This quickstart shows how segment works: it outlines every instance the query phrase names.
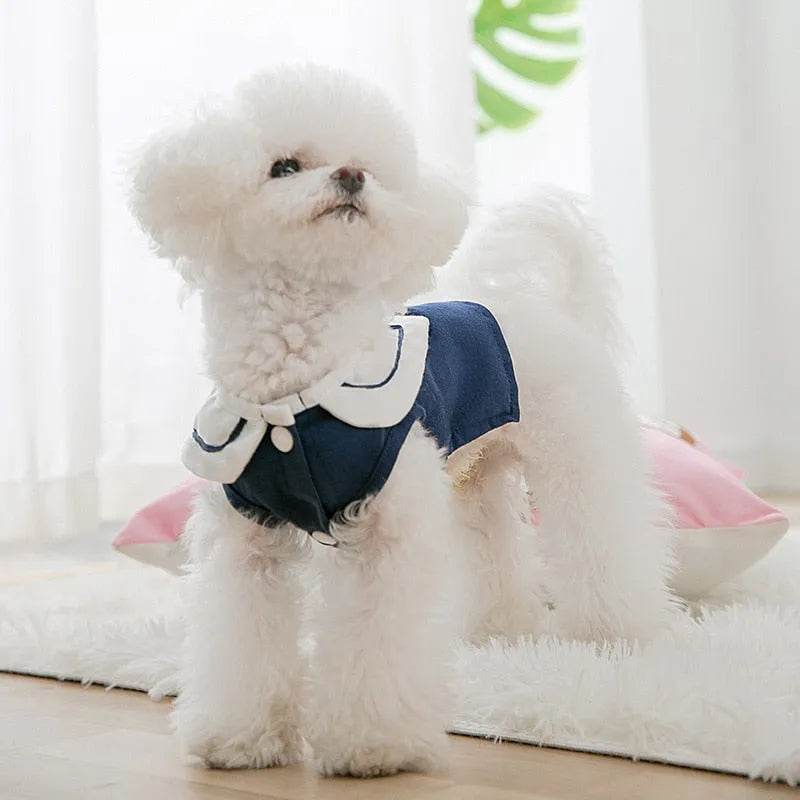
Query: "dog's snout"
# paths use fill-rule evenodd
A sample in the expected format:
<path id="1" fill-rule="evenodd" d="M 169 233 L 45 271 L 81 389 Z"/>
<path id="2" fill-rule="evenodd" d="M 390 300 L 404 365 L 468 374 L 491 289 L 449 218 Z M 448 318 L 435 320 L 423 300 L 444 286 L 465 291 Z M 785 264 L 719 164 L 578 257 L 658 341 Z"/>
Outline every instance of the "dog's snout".
<path id="1" fill-rule="evenodd" d="M 355 194 L 362 190 L 365 182 L 365 176 L 363 171 L 352 167 L 340 167 L 331 174 L 330 178 L 339 184 L 340 187 L 350 194 Z"/>

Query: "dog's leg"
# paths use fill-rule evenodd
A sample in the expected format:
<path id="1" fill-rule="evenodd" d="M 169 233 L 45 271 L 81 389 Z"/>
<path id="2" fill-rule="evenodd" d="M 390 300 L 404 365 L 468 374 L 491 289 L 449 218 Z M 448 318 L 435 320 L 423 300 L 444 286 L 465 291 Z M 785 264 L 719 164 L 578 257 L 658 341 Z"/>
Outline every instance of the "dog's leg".
<path id="1" fill-rule="evenodd" d="M 309 735 L 320 773 L 327 775 L 379 776 L 404 771 L 428 771 L 442 764 L 446 743 L 444 728 L 447 723 L 446 660 L 453 637 L 446 606 L 451 600 L 449 579 L 453 518 L 449 482 L 434 444 L 415 426 L 406 441 L 385 487 L 352 523 L 335 529 L 340 545 L 324 560 L 317 644 L 312 671 L 312 696 Z"/>
<path id="2" fill-rule="evenodd" d="M 186 530 L 197 562 L 185 582 L 188 629 L 183 654 L 180 689 L 172 720 L 186 751 L 201 758 L 208 766 L 223 768 L 270 767 L 300 761 L 303 746 L 299 728 L 301 682 L 304 675 L 297 642 L 302 592 L 298 573 L 303 554 L 308 552 L 305 536 L 289 528 L 267 529 L 248 520 L 230 507 L 218 486 L 198 497 L 198 506 Z"/>
<path id="3" fill-rule="evenodd" d="M 463 523 L 465 555 L 468 565 L 465 571 L 468 590 L 465 594 L 466 637 L 477 643 L 491 636 L 504 636 L 512 639 L 522 635 L 538 635 L 548 630 L 549 605 L 544 586 L 544 568 L 536 549 L 536 536 L 530 520 L 530 506 L 517 455 L 505 441 L 499 440 L 486 445 L 455 479 L 456 509 Z"/>
<path id="4" fill-rule="evenodd" d="M 558 634 L 596 640 L 609 637 L 648 638 L 671 622 L 674 605 L 666 583 L 673 560 L 668 533 L 657 525 L 662 514 L 659 498 L 650 486 L 638 422 L 630 410 L 615 368 L 603 349 L 577 328 L 542 306 L 534 316 L 538 327 L 513 343 L 519 381 L 522 421 L 513 434 L 524 459 L 526 479 L 539 512 L 538 535 L 549 572 L 554 578 L 553 590 Z M 514 334 L 523 330 L 510 325 Z"/>

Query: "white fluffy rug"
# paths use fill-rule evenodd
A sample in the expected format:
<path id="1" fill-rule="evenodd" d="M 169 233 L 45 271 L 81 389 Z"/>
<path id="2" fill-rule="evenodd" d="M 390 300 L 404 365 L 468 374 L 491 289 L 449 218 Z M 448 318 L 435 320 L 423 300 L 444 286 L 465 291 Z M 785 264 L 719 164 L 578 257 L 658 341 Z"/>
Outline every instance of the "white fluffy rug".
<path id="1" fill-rule="evenodd" d="M 453 684 L 458 703 L 452 731 L 701 767 L 800 783 L 800 532 L 794 530 L 759 564 L 706 599 L 674 629 L 644 648 L 614 645 L 599 651 L 587 645 L 550 640 L 456 648 Z M 177 648 L 182 633 L 174 576 L 119 561 L 89 573 L 0 585 L 0 670 L 60 677 L 147 690 L 156 697 L 173 692 Z"/>

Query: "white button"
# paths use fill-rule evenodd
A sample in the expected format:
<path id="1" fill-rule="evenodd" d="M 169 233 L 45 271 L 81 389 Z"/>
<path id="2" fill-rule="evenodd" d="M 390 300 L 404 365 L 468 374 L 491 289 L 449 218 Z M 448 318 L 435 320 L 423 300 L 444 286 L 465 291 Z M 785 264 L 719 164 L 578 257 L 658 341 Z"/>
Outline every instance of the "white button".
<path id="1" fill-rule="evenodd" d="M 287 428 L 276 426 L 271 429 L 270 437 L 273 444 L 278 450 L 284 453 L 290 452 L 294 448 L 294 443 L 292 434 Z"/>
<path id="2" fill-rule="evenodd" d="M 310 534 L 313 539 L 321 544 L 334 546 L 337 544 L 337 540 L 331 535 L 325 532 L 321 531 L 315 531 Z"/>

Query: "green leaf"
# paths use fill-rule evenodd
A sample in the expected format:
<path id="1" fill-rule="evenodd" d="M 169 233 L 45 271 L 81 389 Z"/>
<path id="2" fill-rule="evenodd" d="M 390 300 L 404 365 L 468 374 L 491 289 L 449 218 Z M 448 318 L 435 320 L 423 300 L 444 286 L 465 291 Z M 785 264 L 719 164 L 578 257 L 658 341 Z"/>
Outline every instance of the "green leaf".
<path id="1" fill-rule="evenodd" d="M 476 26 L 486 23 L 494 27 L 510 19 L 522 19 L 526 20 L 535 15 L 547 16 L 573 13 L 578 10 L 579 0 L 520 0 L 515 5 L 508 7 L 500 0 L 483 0 L 476 14 L 475 19 Z"/>
<path id="2" fill-rule="evenodd" d="M 522 0 L 515 6 L 507 8 L 501 0 L 484 0 L 475 15 L 474 28 L 476 33 L 490 34 L 499 27 L 506 27 L 546 41 L 563 42 L 573 44 L 578 43 L 580 32 L 576 27 L 562 31 L 550 31 L 541 29 L 532 24 L 531 17 L 572 13 L 578 10 L 578 0 Z"/>
<path id="3" fill-rule="evenodd" d="M 511 21 L 503 27 L 519 32 L 543 41 L 573 45 L 580 44 L 580 30 L 576 28 L 552 31 L 540 29 L 533 26 L 528 23 L 520 23 Z"/>
<path id="4" fill-rule="evenodd" d="M 533 82 L 550 86 L 556 85 L 564 80 L 572 71 L 578 62 L 576 58 L 562 61 L 538 59 L 514 53 L 504 48 L 491 37 L 476 37 L 476 41 L 490 55 L 498 62 L 520 76 Z"/>
<path id="5" fill-rule="evenodd" d="M 528 38 L 558 45 L 574 46 L 580 43 L 580 30 L 576 26 L 555 31 L 540 27 L 537 18 L 571 13 L 577 11 L 579 0 L 521 0 L 509 8 L 502 0 L 482 0 L 474 20 L 474 37 L 476 46 L 482 49 L 492 60 L 523 80 L 549 87 L 557 86 L 569 76 L 580 60 L 571 56 L 562 58 L 539 58 L 517 53 L 500 43 L 498 33 L 505 28 Z M 478 124 L 478 133 L 484 133 L 498 126 L 515 129 L 526 126 L 540 114 L 539 110 L 529 108 L 508 96 L 503 89 L 489 84 L 488 79 L 475 71 L 477 101 L 484 117 Z"/>
<path id="6" fill-rule="evenodd" d="M 479 132 L 483 132 L 497 125 L 511 129 L 516 129 L 526 126 L 538 115 L 538 111 L 528 108 L 513 100 L 484 81 L 482 77 L 476 73 L 476 85 L 478 102 L 481 109 L 494 125 L 488 126 L 479 126 Z"/>

